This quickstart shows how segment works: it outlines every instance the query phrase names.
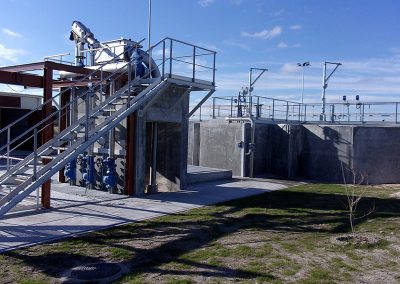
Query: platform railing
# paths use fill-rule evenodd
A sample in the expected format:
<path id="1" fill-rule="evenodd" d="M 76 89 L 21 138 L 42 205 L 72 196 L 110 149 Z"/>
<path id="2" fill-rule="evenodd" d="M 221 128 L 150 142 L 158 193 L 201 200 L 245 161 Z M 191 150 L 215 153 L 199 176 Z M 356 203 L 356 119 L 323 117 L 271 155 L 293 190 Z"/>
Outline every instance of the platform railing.
<path id="1" fill-rule="evenodd" d="M 213 86 L 215 86 L 216 64 L 216 52 L 209 49 L 205 48 L 179 40 L 167 37 L 157 43 L 151 47 L 150 52 L 153 58 L 157 62 L 162 62 L 160 71 L 163 78 L 167 75 L 170 76 L 173 74 L 189 77 L 194 82 L 200 80 L 206 82 L 211 82 Z"/>
<path id="2" fill-rule="evenodd" d="M 299 122 L 304 123 L 308 122 L 313 123 L 321 122 L 342 124 L 347 123 L 359 123 L 364 124 L 368 123 L 381 124 L 396 124 L 400 123 L 400 102 L 357 102 L 327 103 L 326 106 L 325 118 L 321 116 L 321 104 L 315 103 L 311 103 L 303 104 L 296 102 L 261 96 L 253 96 L 253 98 L 252 111 L 249 110 L 249 104 L 243 103 L 238 103 L 237 97 L 213 97 L 193 115 L 192 120 L 205 120 L 224 117 L 247 117 L 251 113 L 253 117 L 260 119 L 266 119 L 274 121 L 278 121 Z"/>

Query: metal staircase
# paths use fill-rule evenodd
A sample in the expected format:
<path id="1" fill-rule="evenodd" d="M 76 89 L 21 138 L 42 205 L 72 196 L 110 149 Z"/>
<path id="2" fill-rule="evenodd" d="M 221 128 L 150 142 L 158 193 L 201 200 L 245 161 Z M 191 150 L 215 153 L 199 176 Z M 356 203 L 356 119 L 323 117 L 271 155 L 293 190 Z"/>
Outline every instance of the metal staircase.
<path id="1" fill-rule="evenodd" d="M 22 117 L 15 122 L 0 130 L 0 135 L 6 135 L 7 143 L 0 147 L 0 158 L 7 157 L 7 172 L 0 177 L 0 217 L 8 212 L 73 160 L 86 151 L 98 140 L 131 114 L 146 107 L 149 102 L 154 99 L 172 84 L 193 85 L 199 90 L 206 89 L 211 90 L 188 115 L 192 115 L 203 102 L 214 92 L 215 84 L 215 52 L 207 53 L 212 59 L 211 75 L 212 81 L 208 82 L 196 79 L 195 74 L 198 65 L 195 61 L 196 56 L 205 56 L 201 53 L 202 48 L 169 38 L 165 38 L 151 48 L 161 48 L 162 52 L 158 63 L 141 78 L 131 78 L 131 69 L 134 65 L 132 60 L 113 72 L 106 72 L 104 67 L 108 64 L 115 63 L 115 59 L 106 62 L 67 89 L 72 92 L 76 86 L 82 86 L 82 82 L 97 82 L 88 85 L 87 90 L 76 96 L 68 103 L 23 133 L 11 138 L 11 129 L 20 121 L 27 118 L 30 113 Z M 45 133 L 49 128 L 53 129 L 55 120 L 67 115 L 70 110 L 79 107 L 85 109 L 85 114 L 50 140 L 39 147 L 38 138 Z M 10 165 L 11 154 L 20 146 L 33 140 L 33 152 L 15 165 Z M 193 49 L 192 62 L 182 61 L 183 56 L 174 58 L 172 50 L 173 43 L 188 46 Z M 175 77 L 171 75 L 174 61 L 191 66 L 190 77 Z M 108 86 L 113 90 L 116 82 L 128 82 L 127 84 L 112 93 L 96 106 L 92 106 L 94 94 L 99 94 L 103 99 Z M 35 110 L 41 110 L 51 105 L 52 101 L 63 94 L 65 90 L 44 103 Z M 155 68 L 161 68 L 161 78 L 146 78 Z M 97 118 L 101 122 L 97 124 L 93 123 Z M 169 73 L 165 72 L 165 68 L 169 68 Z"/>
<path id="2" fill-rule="evenodd" d="M 130 87 L 133 88 L 140 86 L 140 79 L 131 81 L 131 85 L 127 85 L 119 90 L 91 112 L 88 117 L 93 119 L 99 116 L 105 116 L 105 120 L 91 130 L 86 122 L 87 116 L 83 117 L 48 142 L 37 149 L 31 154 L 21 161 L 0 178 L 0 185 L 14 188 L 0 200 L 0 216 L 4 215 L 12 208 L 64 167 L 69 162 L 85 151 L 86 149 L 118 124 L 129 115 L 151 100 L 156 94 L 166 88 L 167 84 L 166 80 L 158 79 L 153 83 L 143 90 L 136 96 L 129 96 L 128 91 Z M 112 110 L 109 106 L 121 103 L 119 109 Z M 44 165 L 41 161 L 43 159 L 51 160 L 49 163 Z M 77 137 L 77 133 L 85 134 L 84 137 Z M 64 145 L 66 141 L 70 142 L 68 146 Z M 110 113 L 107 117 L 104 113 Z M 59 154 L 58 150 L 63 150 Z"/>

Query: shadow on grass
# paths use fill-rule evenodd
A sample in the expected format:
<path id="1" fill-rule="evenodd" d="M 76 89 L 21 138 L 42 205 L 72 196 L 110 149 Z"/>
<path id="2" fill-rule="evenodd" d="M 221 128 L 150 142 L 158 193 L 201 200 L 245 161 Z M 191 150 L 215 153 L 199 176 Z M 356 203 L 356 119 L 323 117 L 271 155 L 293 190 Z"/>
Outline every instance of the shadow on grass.
<path id="1" fill-rule="evenodd" d="M 276 278 L 264 270 L 256 271 L 244 268 L 240 269 L 233 269 L 221 264 L 207 264 L 208 259 L 215 256 L 220 256 L 214 241 L 245 229 L 265 232 L 332 233 L 349 232 L 348 220 L 343 203 L 347 200 L 344 195 L 329 193 L 316 193 L 291 189 L 272 192 L 220 204 L 212 207 L 194 210 L 176 215 L 162 217 L 157 219 L 93 233 L 78 238 L 80 243 L 76 245 L 75 250 L 79 251 L 79 246 L 88 246 L 95 245 L 129 252 L 122 262 L 130 267 L 130 271 L 192 276 L 200 276 L 224 278 L 246 279 L 259 278 L 272 280 Z M 104 260 L 99 257 L 70 253 L 60 253 L 44 252 L 39 255 L 31 256 L 23 250 L 6 253 L 6 256 L 17 259 L 30 266 L 41 270 L 50 277 L 59 277 L 62 272 L 78 264 Z M 359 204 L 358 210 L 361 214 L 368 211 L 374 204 L 375 210 L 367 219 L 396 217 L 400 216 L 400 201 L 395 199 L 364 197 Z M 199 249 L 211 250 L 203 256 L 190 254 Z M 160 267 L 173 261 L 179 265 L 177 269 Z M 224 250 L 221 255 L 227 257 L 239 257 Z M 45 246 L 47 248 L 52 251 L 52 246 Z M 362 218 L 359 223 L 366 222 Z"/>

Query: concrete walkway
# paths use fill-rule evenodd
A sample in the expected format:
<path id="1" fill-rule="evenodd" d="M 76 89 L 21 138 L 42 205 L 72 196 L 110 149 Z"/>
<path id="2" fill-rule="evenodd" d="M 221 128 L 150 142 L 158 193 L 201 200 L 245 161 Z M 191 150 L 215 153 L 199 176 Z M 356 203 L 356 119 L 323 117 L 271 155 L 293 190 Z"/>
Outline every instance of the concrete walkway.
<path id="1" fill-rule="evenodd" d="M 267 191 L 283 189 L 296 183 L 276 180 L 256 179 L 239 180 L 237 179 L 226 182 L 212 182 L 192 185 L 185 191 L 166 193 L 162 193 L 141 198 L 130 198 L 98 191 L 90 191 L 84 196 L 84 189 L 63 184 L 54 184 L 52 188 L 52 199 L 54 208 L 47 210 L 42 210 L 27 214 L 15 213 L 8 215 L 0 220 L 0 252 L 17 249 L 26 246 L 47 242 L 74 235 L 156 217 L 164 215 L 171 214 L 221 202 L 259 194 Z"/>

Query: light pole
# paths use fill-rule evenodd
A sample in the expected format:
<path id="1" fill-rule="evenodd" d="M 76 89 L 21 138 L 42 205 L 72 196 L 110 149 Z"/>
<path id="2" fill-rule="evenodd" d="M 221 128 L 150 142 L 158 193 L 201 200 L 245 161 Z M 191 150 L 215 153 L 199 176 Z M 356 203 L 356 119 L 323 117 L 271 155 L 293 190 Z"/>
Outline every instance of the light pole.
<path id="1" fill-rule="evenodd" d="M 341 63 L 329 62 L 324 62 L 323 81 L 322 101 L 322 108 L 320 117 L 320 121 L 326 121 L 326 116 L 325 112 L 326 106 L 326 97 L 325 92 L 326 94 L 326 89 L 328 86 L 328 82 L 330 78 L 337 69 L 338 67 L 342 65 Z M 332 72 L 327 76 L 326 69 L 327 71 L 327 67 L 328 63 L 330 65 L 335 65 L 335 66 Z"/>
<path id="2" fill-rule="evenodd" d="M 302 63 L 297 63 L 298 66 L 302 68 L 302 86 L 301 101 L 301 105 L 303 108 L 304 96 L 304 71 L 305 67 L 306 67 L 310 66 L 310 62 L 306 62 Z"/>
<path id="3" fill-rule="evenodd" d="M 151 43 L 151 23 L 152 5 L 152 1 L 150 0 L 148 2 L 149 13 L 148 18 L 148 41 L 149 59 L 149 75 L 151 78 L 151 60 L 152 56 Z"/>

